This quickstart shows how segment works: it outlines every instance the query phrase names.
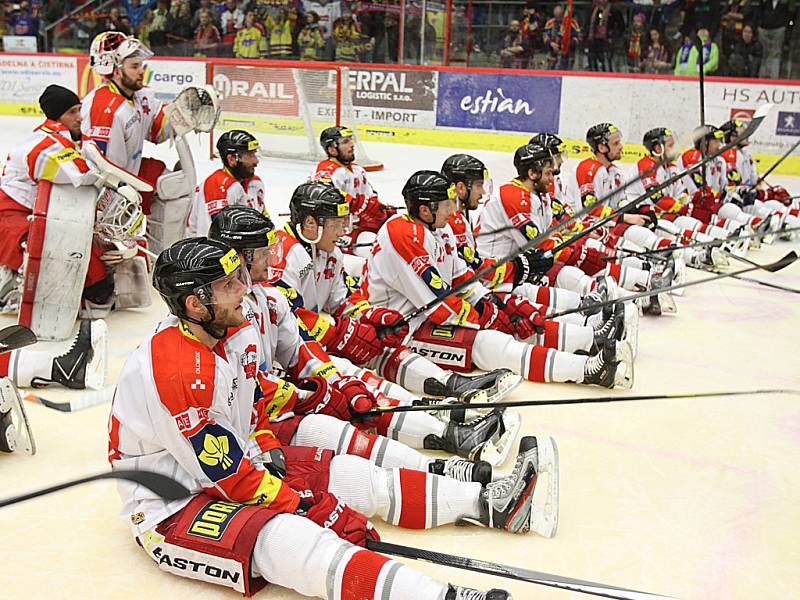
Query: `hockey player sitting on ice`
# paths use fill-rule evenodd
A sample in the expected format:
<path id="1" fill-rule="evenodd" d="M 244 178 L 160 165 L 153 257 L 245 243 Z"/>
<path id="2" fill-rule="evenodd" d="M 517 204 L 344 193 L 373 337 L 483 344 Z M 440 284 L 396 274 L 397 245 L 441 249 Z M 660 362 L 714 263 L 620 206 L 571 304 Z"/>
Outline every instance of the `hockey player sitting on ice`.
<path id="1" fill-rule="evenodd" d="M 86 139 L 94 141 L 109 160 L 152 184 L 156 194 L 143 194 L 142 207 L 151 224 L 150 237 L 156 252 L 183 236 L 186 216 L 196 184 L 196 175 L 190 150 L 184 136 L 191 131 L 210 131 L 217 119 L 219 112 L 217 94 L 208 86 L 186 86 L 171 104 L 165 104 L 149 89 L 144 86 L 145 60 L 153 56 L 152 52 L 137 39 L 116 31 L 107 31 L 96 36 L 90 47 L 90 63 L 93 71 L 105 80 L 84 98 L 82 110 L 83 119 L 82 130 Z M 160 160 L 142 157 L 144 140 L 157 144 L 174 139 L 181 169 L 171 173 Z"/>
<path id="2" fill-rule="evenodd" d="M 353 221 L 352 231 L 343 237 L 343 246 L 346 250 L 353 244 L 368 244 L 374 241 L 376 233 L 386 220 L 396 213 L 395 209 L 380 202 L 377 193 L 367 179 L 365 169 L 355 163 L 355 144 L 354 133 L 350 128 L 336 126 L 323 130 L 320 137 L 320 142 L 327 158 L 319 163 L 312 180 L 330 180 L 337 189 L 348 198 Z M 366 247 L 362 249 L 354 249 L 353 254 L 366 258 L 370 251 Z"/>
<path id="3" fill-rule="evenodd" d="M 484 453 L 503 462 L 517 432 L 508 432 L 499 446 L 492 440 L 500 440 L 503 427 L 503 411 L 499 409 L 466 425 L 450 419 L 451 412 L 445 412 L 446 423 L 424 412 L 398 413 L 387 412 L 379 417 L 365 418 L 364 413 L 378 405 L 398 405 L 399 401 L 389 397 L 397 393 L 410 404 L 417 398 L 394 384 L 385 396 L 373 386 L 383 383 L 374 375 L 368 374 L 369 385 L 360 379 L 340 373 L 327 353 L 304 327 L 299 327 L 283 294 L 271 285 L 255 283 L 244 299 L 245 316 L 259 331 L 267 358 L 258 368 L 266 372 L 288 373 L 281 379 L 269 375 L 269 388 L 262 382 L 263 403 L 278 439 L 284 444 L 319 446 L 343 453 L 355 454 L 371 460 L 380 466 L 399 466 L 425 470 L 469 481 L 491 481 L 490 464 L 451 458 L 446 461 L 431 459 L 410 447 L 443 450 L 465 457 L 481 457 Z M 241 262 L 254 282 L 267 281 L 269 265 L 278 261 L 282 249 L 270 218 L 249 207 L 229 206 L 218 213 L 209 230 L 209 238 L 226 244 L 237 250 Z M 476 389 L 469 392 L 470 397 L 482 402 L 486 394 Z M 327 327 L 327 321 L 320 320 L 320 327 Z M 351 328 L 356 339 L 359 332 Z M 356 428 L 347 423 L 353 419 Z"/>
<path id="4" fill-rule="evenodd" d="M 450 288 L 472 277 L 473 273 L 458 256 L 454 239 L 442 231 L 455 208 L 455 185 L 436 171 L 418 171 L 410 177 L 402 190 L 408 213 L 392 217 L 380 230 L 361 285 L 374 305 L 390 308 L 406 314 L 438 298 L 443 300 L 424 314 L 418 315 L 409 323 L 412 337 L 408 345 L 416 350 L 459 351 L 468 365 L 483 369 L 510 368 L 532 382 L 567 381 L 611 387 L 632 385 L 632 351 L 629 343 L 609 341 L 593 356 L 573 354 L 517 341 L 513 336 L 519 317 L 512 302 L 506 304 L 477 281 L 458 295 L 451 295 Z"/>
<path id="5" fill-rule="evenodd" d="M 553 259 L 539 250 L 520 254 L 516 258 L 490 273 L 484 279 L 484 284 L 501 298 L 507 305 L 512 304 L 517 315 L 515 329 L 519 339 L 570 352 L 591 350 L 595 343 L 603 343 L 613 330 L 621 336 L 625 333 L 623 307 L 607 307 L 605 319 L 600 311 L 588 318 L 576 313 L 547 322 L 544 317 L 558 309 L 550 305 L 551 296 L 558 295 L 558 289 L 535 285 L 553 266 Z M 469 212 L 477 209 L 484 194 L 484 186 L 489 177 L 488 170 L 480 160 L 467 154 L 456 154 L 446 159 L 440 172 L 455 184 L 456 207 L 442 233 L 455 240 L 458 254 L 473 271 L 492 266 L 498 262 L 494 257 L 483 257 L 478 253 Z M 637 319 L 639 311 L 633 311 Z"/>
<path id="6" fill-rule="evenodd" d="M 226 206 L 239 205 L 256 209 L 264 215 L 268 214 L 265 202 L 265 189 L 263 181 L 256 175 L 255 170 L 259 163 L 258 152 L 258 140 L 248 132 L 241 130 L 231 130 L 222 134 L 218 140 L 216 146 L 223 166 L 211 174 L 196 189 L 193 202 L 189 213 L 186 235 L 191 237 L 205 234 L 216 214 Z"/>
<path id="7" fill-rule="evenodd" d="M 280 261 L 271 270 L 270 282 L 285 293 L 293 309 L 306 308 L 315 313 L 324 311 L 338 320 L 334 328 L 317 321 L 317 315 L 297 311 L 308 330 L 323 343 L 330 354 L 341 355 L 410 391 L 432 396 L 457 397 L 473 389 L 484 389 L 490 402 L 498 400 L 519 384 L 520 378 L 506 369 L 475 376 L 467 376 L 444 370 L 436 365 L 428 352 L 421 356 L 402 345 L 408 327 L 401 327 L 393 334 L 386 329 L 403 317 L 395 310 L 371 305 L 368 298 L 345 273 L 342 252 L 335 242 L 349 231 L 349 205 L 342 193 L 329 183 L 313 182 L 299 185 L 290 199 L 290 219 L 279 233 L 282 249 Z M 355 340 L 376 340 L 383 333 L 375 354 L 361 358 L 348 347 Z M 463 352 L 449 352 L 452 370 L 472 370 L 469 361 L 465 361 Z"/>
<path id="8" fill-rule="evenodd" d="M 309 596 L 350 600 L 366 598 L 453 600 L 505 600 L 510 596 L 499 589 L 484 593 L 439 582 L 401 564 L 358 547 L 379 536 L 366 518 L 376 516 L 403 527 L 425 528 L 462 519 L 522 533 L 541 521 L 555 531 L 557 505 L 540 507 L 532 503 L 534 487 L 543 471 L 551 481 L 557 480 L 555 448 L 548 438 L 524 438 L 512 476 L 484 486 L 406 469 L 382 469 L 357 456 L 337 456 L 320 448 L 282 447 L 272 433 L 265 413 L 253 399 L 261 379 L 258 331 L 243 318 L 242 301 L 247 289 L 235 250 L 201 237 L 178 242 L 159 256 L 154 271 L 154 284 L 173 313 L 131 354 L 123 368 L 110 418 L 109 457 L 113 469 L 140 468 L 170 475 L 194 492 L 193 498 L 168 503 L 138 485 L 120 484 L 123 512 L 139 544 L 163 571 L 228 586 L 249 596 L 269 582 Z M 253 345 L 252 362 L 239 360 L 241 349 Z"/>
<path id="9" fill-rule="evenodd" d="M 778 227 L 785 229 L 794 229 L 800 227 L 800 209 L 788 206 L 780 200 L 790 197 L 784 188 L 756 189 L 759 178 L 755 162 L 747 147 L 750 143 L 749 139 L 744 139 L 721 155 L 725 161 L 728 193 L 742 206 L 745 212 L 766 219 L 776 214 L 779 218 Z M 720 126 L 726 144 L 736 140 L 746 127 L 746 123 L 739 119 L 731 119 Z M 797 235 L 787 234 L 789 239 Z"/>

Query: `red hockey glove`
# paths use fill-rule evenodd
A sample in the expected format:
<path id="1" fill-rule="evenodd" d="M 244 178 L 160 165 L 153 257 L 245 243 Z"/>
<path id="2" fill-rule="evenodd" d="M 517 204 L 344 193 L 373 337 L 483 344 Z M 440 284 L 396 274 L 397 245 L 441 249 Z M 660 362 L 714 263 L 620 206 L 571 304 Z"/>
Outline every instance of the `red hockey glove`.
<path id="1" fill-rule="evenodd" d="M 380 540 L 380 536 L 366 517 L 346 505 L 334 495 L 326 491 L 314 493 L 313 506 L 305 510 L 306 503 L 302 501 L 297 513 L 305 516 L 322 527 L 333 531 L 340 538 L 355 545 L 365 547 L 368 540 Z"/>
<path id="2" fill-rule="evenodd" d="M 511 295 L 507 301 L 504 312 L 508 317 L 513 326 L 517 336 L 524 340 L 536 334 L 543 334 L 545 330 L 545 320 L 540 312 L 531 302 L 519 295 Z"/>
<path id="3" fill-rule="evenodd" d="M 346 358 L 358 365 L 364 365 L 383 352 L 383 346 L 378 338 L 376 328 L 367 323 L 347 317 L 340 317 L 335 326 L 331 326 L 321 341 L 329 352 Z"/>
<path id="4" fill-rule="evenodd" d="M 394 208 L 388 207 L 380 202 L 376 196 L 368 198 L 360 199 L 353 198 L 350 204 L 350 211 L 358 220 L 358 229 L 363 230 L 377 232 L 383 224 L 387 220 L 397 212 Z"/>
<path id="5" fill-rule="evenodd" d="M 500 309 L 491 296 L 488 296 L 481 299 L 475 306 L 480 315 L 479 322 L 481 329 L 494 329 L 509 334 L 513 335 L 514 329 L 507 316 Z"/>
<path id="6" fill-rule="evenodd" d="M 312 377 L 305 380 L 299 385 L 301 389 L 312 392 L 308 397 L 296 403 L 293 410 L 297 414 L 310 414 L 315 413 L 328 415 L 346 421 L 350 420 L 350 413 L 347 397 L 338 389 L 334 387 L 323 377 Z"/>
<path id="7" fill-rule="evenodd" d="M 775 200 L 780 201 L 788 205 L 791 203 L 790 196 L 789 192 L 785 188 L 781 186 L 772 186 L 767 189 L 765 194 L 765 198 L 762 198 L 760 194 L 759 199 Z M 760 192 L 764 190 L 759 190 Z"/>
<path id="8" fill-rule="evenodd" d="M 403 315 L 398 311 L 391 309 L 373 306 L 365 311 L 359 316 L 359 320 L 375 327 L 382 342 L 387 345 L 393 347 L 397 347 L 401 345 L 404 339 L 409 333 L 409 328 L 408 324 L 404 322 L 398 327 L 393 326 L 397 323 L 403 321 Z"/>
<path id="9" fill-rule="evenodd" d="M 340 379 L 334 384 L 334 388 L 341 393 L 350 409 L 352 414 L 356 415 L 365 413 L 377 405 L 377 400 L 373 394 L 362 380 L 355 377 L 345 376 Z"/>

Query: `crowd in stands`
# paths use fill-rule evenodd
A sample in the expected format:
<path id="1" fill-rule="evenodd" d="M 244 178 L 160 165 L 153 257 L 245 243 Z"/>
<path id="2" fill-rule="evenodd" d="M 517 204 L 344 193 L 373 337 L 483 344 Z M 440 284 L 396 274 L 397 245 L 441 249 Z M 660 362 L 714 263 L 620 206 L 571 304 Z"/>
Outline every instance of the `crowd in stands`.
<path id="1" fill-rule="evenodd" d="M 566 12 L 566 2 L 523 0 L 508 2 L 454 0 L 452 4 L 451 57 L 460 49 L 466 53 L 466 64 L 524 69 L 569 69 L 686 75 L 696 75 L 701 50 L 706 74 L 774 78 L 791 76 L 790 51 L 800 0 L 575 0 L 572 15 Z M 0 35 L 35 35 L 44 26 L 55 49 L 63 46 L 85 51 L 94 35 L 109 28 L 136 35 L 159 54 L 388 63 L 397 63 L 401 21 L 400 0 L 374 2 L 339 0 L 101 0 L 76 13 L 85 0 L 0 2 Z M 403 27 L 405 62 L 414 64 L 420 56 L 420 29 L 425 22 L 425 62 L 434 63 L 441 59 L 445 25 L 444 3 L 429 0 L 425 20 L 421 19 L 420 0 L 406 0 Z"/>

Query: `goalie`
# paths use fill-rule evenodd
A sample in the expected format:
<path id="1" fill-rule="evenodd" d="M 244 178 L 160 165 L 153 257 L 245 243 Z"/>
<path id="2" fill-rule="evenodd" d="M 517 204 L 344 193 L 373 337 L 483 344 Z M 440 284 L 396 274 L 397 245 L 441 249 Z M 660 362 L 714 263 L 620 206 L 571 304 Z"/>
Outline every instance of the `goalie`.
<path id="1" fill-rule="evenodd" d="M 194 162 L 184 136 L 191 131 L 210 131 L 217 119 L 219 111 L 216 94 L 210 86 L 184 88 L 173 103 L 165 104 L 144 86 L 145 60 L 153 56 L 152 52 L 137 39 L 116 31 L 108 31 L 98 35 L 91 44 L 90 63 L 93 71 L 105 79 L 104 83 L 90 92 L 83 100 L 82 113 L 83 117 L 82 130 L 86 139 L 93 141 L 109 160 L 150 183 L 156 192 L 143 194 L 142 203 L 144 214 L 149 216 L 151 239 L 156 252 L 183 237 L 186 216 L 196 184 Z M 162 161 L 142 156 L 145 140 L 158 144 L 174 138 L 180 168 L 171 173 Z"/>

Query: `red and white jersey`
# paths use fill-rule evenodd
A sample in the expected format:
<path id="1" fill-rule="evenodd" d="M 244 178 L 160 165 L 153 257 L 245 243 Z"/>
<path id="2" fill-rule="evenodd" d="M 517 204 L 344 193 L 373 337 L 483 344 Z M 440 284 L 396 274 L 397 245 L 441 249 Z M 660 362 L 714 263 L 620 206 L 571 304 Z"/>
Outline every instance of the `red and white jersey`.
<path id="1" fill-rule="evenodd" d="M 406 314 L 440 296 L 447 294 L 451 287 L 472 276 L 473 272 L 458 255 L 455 241 L 444 229 L 433 232 L 407 215 L 394 215 L 380 228 L 371 256 L 367 259 L 365 275 L 361 283 L 364 294 L 373 305 L 394 309 Z M 412 333 L 427 318 L 438 324 L 478 328 L 478 313 L 472 304 L 488 294 L 489 290 L 479 283 L 475 283 L 463 294 L 452 296 L 434 308 L 427 315 L 420 315 L 409 323 Z"/>
<path id="2" fill-rule="evenodd" d="M 705 175 L 706 183 L 711 190 L 721 195 L 725 191 L 727 178 L 727 169 L 725 161 L 720 155 L 705 165 Z M 694 173 L 684 176 L 681 181 L 686 193 L 691 197 L 703 184 L 703 169 L 698 169 Z M 696 149 L 689 149 L 680 156 L 677 162 L 678 171 L 684 170 L 701 161 L 702 157 L 701 151 Z"/>
<path id="3" fill-rule="evenodd" d="M 567 184 L 567 188 L 572 198 L 580 198 L 580 205 L 575 208 L 580 209 L 596 202 L 601 199 L 605 198 L 623 183 L 624 178 L 620 169 L 613 163 L 607 167 L 594 158 L 589 157 L 579 163 Z M 620 202 L 624 197 L 624 192 L 618 192 L 603 204 L 613 209 L 618 208 Z"/>
<path id="4" fill-rule="evenodd" d="M 59 122 L 48 119 L 34 130 L 33 134 L 10 151 L 0 179 L 0 190 L 16 202 L 32 211 L 35 203 L 38 182 L 43 180 L 59 184 L 86 185 L 93 183 L 97 177 L 81 155 L 78 145 L 72 140 L 68 129 Z"/>
<path id="5" fill-rule="evenodd" d="M 94 141 L 106 157 L 115 164 L 134 174 L 138 174 L 142 159 L 144 140 L 159 144 L 169 138 L 172 131 L 164 113 L 164 103 L 157 98 L 152 89 L 144 88 L 134 93 L 130 99 L 123 95 L 114 82 L 109 80 L 93 90 L 83 98 L 81 111 L 82 121 L 81 127 L 85 141 Z"/>
<path id="6" fill-rule="evenodd" d="M 725 159 L 727 184 L 729 188 L 734 189 L 740 186 L 748 186 L 755 185 L 758 179 L 758 175 L 754 159 L 747 149 L 734 146 L 722 154 L 722 158 Z"/>
<path id="7" fill-rule="evenodd" d="M 265 417 L 254 404 L 255 391 L 260 384 L 258 366 L 262 359 L 258 332 L 248 323 L 233 329 L 212 350 L 202 343 L 176 318 L 171 315 L 130 355 L 122 370 L 112 406 L 109 425 L 109 459 L 113 469 L 140 469 L 161 473 L 176 479 L 194 493 L 204 492 L 217 498 L 244 503 L 258 503 L 280 511 L 294 511 L 299 501 L 299 495 L 268 472 L 254 466 L 248 459 L 248 453 L 263 451 L 279 446 Z M 131 524 L 135 535 L 140 535 L 186 505 L 190 499 L 167 502 L 139 484 L 121 482 L 118 487 L 124 503 L 122 514 Z"/>
<path id="8" fill-rule="evenodd" d="M 755 185 L 759 178 L 757 165 L 755 160 L 747 147 L 742 148 L 738 148 L 738 158 L 737 164 L 742 180 L 742 184 L 745 185 L 751 186 Z"/>
<path id="9" fill-rule="evenodd" d="M 658 186 L 678 172 L 677 164 L 670 163 L 656 167 L 657 163 L 656 159 L 649 155 L 645 155 L 637 163 L 637 173 L 644 176 L 629 187 L 626 192 L 628 200 L 632 201 L 644 194 L 644 192 Z M 666 197 L 677 199 L 684 193 L 682 182 L 678 180 L 652 196 L 646 204 L 653 204 Z"/>
<path id="10" fill-rule="evenodd" d="M 312 177 L 313 181 L 330 180 L 335 187 L 345 196 L 350 196 L 355 202 L 356 206 L 366 206 L 366 201 L 371 198 L 377 198 L 377 194 L 366 177 L 366 171 L 359 165 L 355 163 L 344 165 L 334 158 L 328 158 L 318 164 Z M 358 217 L 357 213 L 353 213 L 353 217 Z"/>
<path id="11" fill-rule="evenodd" d="M 499 257 L 506 256 L 540 235 L 550 227 L 553 221 L 553 215 L 548 194 L 540 196 L 530 191 L 516 178 L 509 183 L 502 185 L 499 190 L 499 196 L 490 199 L 485 205 L 479 219 L 481 235 L 478 239 L 478 249 L 482 255 Z"/>
<path id="12" fill-rule="evenodd" d="M 346 302 L 353 290 L 349 286 L 344 267 L 344 255 L 338 247 L 329 253 L 316 249 L 313 260 L 309 249 L 299 240 L 293 227 L 288 222 L 279 234 L 283 255 L 280 263 L 270 268 L 271 274 L 270 283 L 283 291 L 293 308 L 304 307 L 315 312 L 327 312 L 334 317 L 347 312 Z"/>
<path id="13" fill-rule="evenodd" d="M 263 181 L 256 175 L 250 179 L 237 180 L 228 169 L 222 168 L 215 171 L 210 175 L 196 188 L 194 197 L 187 220 L 187 237 L 206 236 L 214 216 L 226 206 L 233 205 L 245 206 L 256 209 L 264 215 L 268 215 L 265 200 L 265 187 Z"/>

